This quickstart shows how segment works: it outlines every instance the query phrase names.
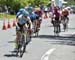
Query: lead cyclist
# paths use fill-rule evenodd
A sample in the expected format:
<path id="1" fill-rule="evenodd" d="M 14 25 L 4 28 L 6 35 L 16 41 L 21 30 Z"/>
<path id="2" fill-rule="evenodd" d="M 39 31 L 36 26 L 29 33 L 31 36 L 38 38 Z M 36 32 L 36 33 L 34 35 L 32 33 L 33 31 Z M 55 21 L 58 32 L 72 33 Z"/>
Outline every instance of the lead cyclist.
<path id="1" fill-rule="evenodd" d="M 17 49 L 18 48 L 17 43 L 18 45 L 19 35 L 19 31 L 23 30 L 23 26 L 25 29 L 29 29 L 31 32 L 32 28 L 32 23 L 29 17 L 29 13 L 23 8 L 22 8 L 17 12 L 16 17 L 17 22 L 16 31 L 16 45 L 15 49 Z M 29 35 L 31 35 L 30 33 Z"/>

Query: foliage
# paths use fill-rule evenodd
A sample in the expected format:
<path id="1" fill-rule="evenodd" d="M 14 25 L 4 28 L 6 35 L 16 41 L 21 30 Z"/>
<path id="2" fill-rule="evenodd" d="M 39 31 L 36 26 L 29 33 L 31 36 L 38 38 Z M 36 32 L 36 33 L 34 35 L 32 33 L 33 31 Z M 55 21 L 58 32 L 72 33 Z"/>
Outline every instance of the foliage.
<path id="1" fill-rule="evenodd" d="M 4 6 L 7 5 L 5 6 L 10 7 L 16 11 L 18 11 L 19 8 L 24 7 L 30 5 L 34 6 L 38 6 L 42 4 L 43 5 L 48 5 L 50 1 L 51 0 L 0 0 L 0 6 Z"/>
<path id="2" fill-rule="evenodd" d="M 67 6 L 68 5 L 75 5 L 75 0 L 64 0 L 68 2 Z"/>

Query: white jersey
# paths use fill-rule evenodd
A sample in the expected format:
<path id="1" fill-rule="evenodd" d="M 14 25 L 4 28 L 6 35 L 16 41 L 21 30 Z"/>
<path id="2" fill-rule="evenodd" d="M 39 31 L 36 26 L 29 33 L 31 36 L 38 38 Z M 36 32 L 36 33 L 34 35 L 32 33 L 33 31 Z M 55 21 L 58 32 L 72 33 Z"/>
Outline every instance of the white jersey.
<path id="1" fill-rule="evenodd" d="M 20 15 L 18 18 L 18 23 L 22 25 L 23 24 L 24 24 L 31 19 L 29 17 L 25 18 L 23 18 L 23 15 Z"/>

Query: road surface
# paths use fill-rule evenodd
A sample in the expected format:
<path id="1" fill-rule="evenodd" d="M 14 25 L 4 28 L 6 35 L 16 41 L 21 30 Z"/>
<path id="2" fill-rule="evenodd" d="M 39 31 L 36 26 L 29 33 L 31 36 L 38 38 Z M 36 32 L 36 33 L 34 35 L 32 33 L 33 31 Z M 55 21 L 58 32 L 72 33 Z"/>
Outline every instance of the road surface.
<path id="1" fill-rule="evenodd" d="M 22 58 L 17 57 L 16 58 L 15 53 L 13 53 L 15 46 L 15 27 L 9 28 L 11 29 L 3 30 L 2 31 L 2 26 L 3 22 L 2 24 L 3 21 L 0 21 L 0 60 L 75 60 L 75 14 L 74 16 L 73 14 L 68 17 L 70 18 L 68 31 L 64 32 L 63 33 L 62 24 L 61 26 L 62 32 L 61 32 L 59 37 L 55 37 L 53 31 L 53 27 L 51 23 L 50 24 L 50 19 L 43 19 L 41 26 L 40 33 L 39 31 L 39 35 L 38 37 L 34 37 L 33 35 L 32 40 L 27 47 L 26 52 L 23 56 Z"/>

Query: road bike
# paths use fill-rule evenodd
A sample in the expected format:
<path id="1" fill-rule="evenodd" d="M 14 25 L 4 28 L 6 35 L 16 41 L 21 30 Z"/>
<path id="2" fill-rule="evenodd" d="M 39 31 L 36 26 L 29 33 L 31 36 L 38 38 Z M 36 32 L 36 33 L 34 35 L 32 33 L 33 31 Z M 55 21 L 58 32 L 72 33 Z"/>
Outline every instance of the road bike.
<path id="1" fill-rule="evenodd" d="M 27 31 L 23 30 L 19 31 L 19 36 L 18 45 L 17 43 L 18 48 L 16 54 L 18 56 L 22 57 L 24 53 L 25 51 L 26 53 L 26 47 L 28 43 L 28 40 L 26 40 L 30 37 L 27 37 Z"/>
<path id="2" fill-rule="evenodd" d="M 33 24 L 33 28 L 35 36 L 38 36 L 39 35 L 40 27 L 42 20 L 41 16 L 40 18 L 39 16 L 39 21 L 38 19 L 36 24 Z"/>

